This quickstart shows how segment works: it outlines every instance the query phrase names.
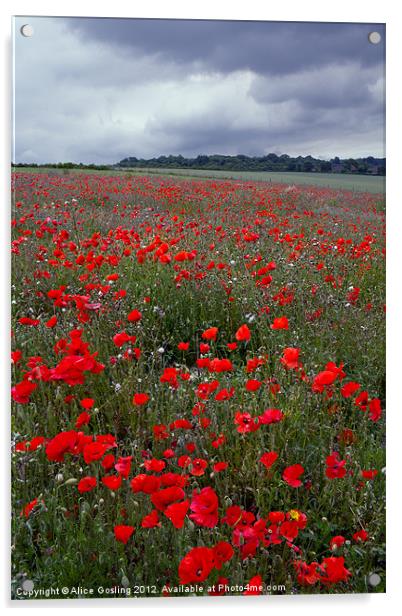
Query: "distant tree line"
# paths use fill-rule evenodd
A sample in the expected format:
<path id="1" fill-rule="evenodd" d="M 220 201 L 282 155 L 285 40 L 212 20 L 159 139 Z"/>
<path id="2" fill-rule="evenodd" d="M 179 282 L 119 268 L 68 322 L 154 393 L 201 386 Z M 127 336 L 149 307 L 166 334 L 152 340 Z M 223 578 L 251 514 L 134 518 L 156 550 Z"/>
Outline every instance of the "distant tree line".
<path id="1" fill-rule="evenodd" d="M 60 169 L 82 169 L 105 170 L 125 168 L 163 168 L 238 171 L 267 171 L 329 173 L 385 175 L 386 171 L 386 159 L 369 156 L 365 158 L 354 158 L 342 159 L 335 157 L 328 161 L 315 158 L 309 155 L 304 157 L 300 156 L 294 157 L 285 154 L 279 155 L 271 153 L 260 157 L 251 157 L 244 155 L 229 156 L 225 155 L 199 155 L 194 158 L 186 158 L 180 155 L 160 156 L 156 158 L 147 159 L 128 157 L 113 165 L 103 165 L 76 163 L 71 162 L 42 164 L 29 163 L 17 163 L 12 165 L 16 167 L 42 167 Z"/>
<path id="2" fill-rule="evenodd" d="M 148 159 L 139 159 L 135 157 L 129 157 L 120 161 L 116 166 L 123 168 L 147 167 L 152 168 L 178 168 L 235 171 L 274 171 L 332 173 L 347 173 L 385 175 L 386 165 L 385 158 L 368 157 L 355 159 L 351 158 L 347 159 L 334 158 L 329 161 L 318 159 L 311 156 L 304 156 L 292 157 L 286 154 L 280 155 L 272 153 L 259 157 L 251 157 L 244 155 L 229 156 L 225 155 L 199 155 L 194 158 L 186 158 L 180 155 L 176 156 L 171 155 Z"/>

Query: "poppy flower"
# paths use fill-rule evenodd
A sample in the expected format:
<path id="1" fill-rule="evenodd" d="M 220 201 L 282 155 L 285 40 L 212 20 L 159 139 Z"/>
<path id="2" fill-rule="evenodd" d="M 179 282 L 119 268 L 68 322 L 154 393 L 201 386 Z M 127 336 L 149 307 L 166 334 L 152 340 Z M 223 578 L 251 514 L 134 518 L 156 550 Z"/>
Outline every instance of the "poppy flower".
<path id="1" fill-rule="evenodd" d="M 97 483 L 96 477 L 92 477 L 88 476 L 89 477 L 85 477 L 80 480 L 77 487 L 79 492 L 82 493 L 88 492 L 92 490 L 96 487 Z"/>
<path id="2" fill-rule="evenodd" d="M 298 560 L 293 563 L 295 569 L 297 574 L 297 580 L 300 585 L 305 586 L 312 586 L 317 583 L 320 579 L 319 565 L 316 561 L 309 564 L 303 561 Z"/>
<path id="3" fill-rule="evenodd" d="M 367 532 L 363 529 L 362 529 L 354 533 L 352 537 L 353 541 L 358 542 L 365 542 L 368 540 L 369 536 Z"/>
<path id="4" fill-rule="evenodd" d="M 246 586 L 246 590 L 243 593 L 243 595 L 261 595 L 263 591 L 263 581 L 261 575 L 254 575 L 249 581 Z"/>
<path id="5" fill-rule="evenodd" d="M 346 540 L 342 535 L 337 535 L 330 540 L 330 551 L 334 551 L 343 546 Z"/>
<path id="6" fill-rule="evenodd" d="M 48 328 L 53 328 L 57 324 L 57 320 L 58 321 L 56 316 L 52 316 L 45 324 L 45 327 Z"/>
<path id="7" fill-rule="evenodd" d="M 114 526 L 114 532 L 116 540 L 125 544 L 128 542 L 135 529 L 133 526 L 127 525 L 116 525 L 118 526 Z"/>
<path id="8" fill-rule="evenodd" d="M 246 385 L 245 386 L 247 391 L 252 392 L 257 391 L 262 386 L 262 382 L 255 379 L 249 379 L 246 383 Z"/>
<path id="9" fill-rule="evenodd" d="M 174 503 L 170 505 L 164 510 L 164 514 L 169 518 L 175 528 L 179 529 L 183 527 L 185 517 L 189 508 L 189 499 L 179 503 Z"/>
<path id="10" fill-rule="evenodd" d="M 215 341 L 218 333 L 218 328 L 216 327 L 212 327 L 207 329 L 202 333 L 202 337 L 204 340 Z"/>
<path id="11" fill-rule="evenodd" d="M 229 561 L 233 557 L 234 553 L 233 547 L 226 541 L 219 541 L 213 548 L 215 559 L 215 565 L 214 565 L 216 569 L 220 570 L 224 563 Z"/>
<path id="12" fill-rule="evenodd" d="M 153 458 L 152 459 L 144 461 L 144 466 L 147 471 L 157 472 L 161 472 L 166 467 L 166 463 L 164 460 L 160 460 Z"/>
<path id="13" fill-rule="evenodd" d="M 130 322 L 137 322 L 141 320 L 142 316 L 141 312 L 135 309 L 128 314 L 127 319 Z"/>
<path id="14" fill-rule="evenodd" d="M 288 330 L 289 328 L 289 323 L 287 317 L 283 316 L 281 317 L 275 318 L 273 322 L 270 327 L 271 329 L 276 330 L 283 329 Z"/>
<path id="15" fill-rule="evenodd" d="M 75 425 L 76 429 L 78 429 L 82 427 L 83 425 L 87 425 L 90 421 L 90 416 L 87 411 L 83 411 L 77 418 Z"/>
<path id="16" fill-rule="evenodd" d="M 218 497 L 215 491 L 210 487 L 205 487 L 199 492 L 194 491 L 193 494 L 190 506 L 192 513 L 189 517 L 199 525 L 210 528 L 214 528 L 218 522 Z"/>
<path id="17" fill-rule="evenodd" d="M 215 559 L 214 549 L 206 547 L 195 547 L 190 550 L 180 562 L 178 569 L 180 584 L 189 584 L 202 582 L 207 579 L 214 567 Z"/>
<path id="18" fill-rule="evenodd" d="M 378 471 L 374 469 L 372 470 L 362 470 L 361 473 L 363 479 L 370 480 L 374 479 L 378 474 Z"/>
<path id="19" fill-rule="evenodd" d="M 158 490 L 159 490 L 161 483 L 161 478 L 155 476 L 151 476 L 144 474 L 140 474 L 133 478 L 130 483 L 131 490 L 135 493 L 142 492 L 146 494 L 152 494 Z M 179 500 L 180 496 L 179 498 L 172 500 Z"/>
<path id="20" fill-rule="evenodd" d="M 189 342 L 179 342 L 177 346 L 178 350 L 183 351 L 187 351 L 189 348 Z"/>
<path id="21" fill-rule="evenodd" d="M 302 482 L 299 478 L 304 472 L 304 467 L 300 464 L 296 464 L 290 466 L 285 469 L 282 476 L 285 482 L 292 487 L 296 488 L 301 486 Z"/>
<path id="22" fill-rule="evenodd" d="M 369 401 L 369 416 L 372 421 L 376 422 L 380 419 L 382 414 L 381 403 L 379 399 L 375 398 Z"/>
<path id="23" fill-rule="evenodd" d="M 346 461 L 344 460 L 340 460 L 339 455 L 336 451 L 326 458 L 326 465 L 327 465 L 325 473 L 327 477 L 331 479 L 338 478 L 342 478 L 346 475 L 346 471 L 345 467 Z"/>
<path id="24" fill-rule="evenodd" d="M 26 380 L 25 380 L 13 386 L 11 390 L 11 394 L 13 399 L 16 403 L 25 404 L 30 401 L 30 396 L 37 387 L 36 383 Z"/>
<path id="25" fill-rule="evenodd" d="M 278 409 L 271 408 L 265 410 L 262 415 L 259 416 L 259 420 L 260 424 L 264 425 L 268 425 L 274 423 L 278 423 L 283 420 L 284 415 L 282 411 Z"/>
<path id="26" fill-rule="evenodd" d="M 321 372 L 315 376 L 313 381 L 312 388 L 314 392 L 322 393 L 326 387 L 328 387 L 333 384 L 337 377 L 336 373 L 332 371 L 327 370 Z"/>
<path id="27" fill-rule="evenodd" d="M 360 384 L 356 382 L 351 381 L 342 386 L 341 390 L 341 394 L 344 398 L 348 398 L 354 394 L 359 388 L 360 390 Z"/>
<path id="28" fill-rule="evenodd" d="M 145 393 L 135 393 L 132 401 L 133 405 L 140 406 L 145 405 L 149 400 L 149 395 Z"/>
<path id="29" fill-rule="evenodd" d="M 278 457 L 278 455 L 276 452 L 272 451 L 273 452 L 267 452 L 263 454 L 260 458 L 260 462 L 268 469 L 274 464 Z"/>
<path id="30" fill-rule="evenodd" d="M 99 442 L 93 442 L 88 444 L 84 446 L 83 453 L 84 459 L 87 464 L 98 460 L 102 458 L 105 453 L 109 448 L 107 444 Z"/>
<path id="31" fill-rule="evenodd" d="M 332 585 L 339 582 L 346 582 L 351 575 L 351 572 L 345 568 L 344 564 L 345 562 L 343 557 L 329 557 L 323 559 L 320 568 L 323 572 L 320 581 L 325 585 Z"/>
<path id="32" fill-rule="evenodd" d="M 196 476 L 203 476 L 208 465 L 208 461 L 200 458 L 195 458 L 192 460 L 190 460 L 189 467 L 189 471 L 191 475 Z"/>
<path id="33" fill-rule="evenodd" d="M 244 325 L 240 326 L 235 335 L 236 340 L 239 341 L 249 341 L 251 338 L 251 333 L 249 328 L 246 324 L 242 324 Z"/>
<path id="34" fill-rule="evenodd" d="M 21 515 L 23 515 L 27 518 L 28 518 L 30 514 L 38 503 L 38 499 L 36 498 L 35 498 L 26 505 L 24 507 L 22 513 L 21 511 Z"/>
<path id="35" fill-rule="evenodd" d="M 110 475 L 102 477 L 102 483 L 108 488 L 113 491 L 115 491 L 119 489 L 121 485 L 122 481 L 122 477 L 119 475 Z"/>
<path id="36" fill-rule="evenodd" d="M 91 398 L 85 398 L 80 401 L 80 405 L 86 410 L 90 410 L 93 406 L 95 401 Z"/>
<path id="37" fill-rule="evenodd" d="M 122 477 L 127 478 L 131 470 L 132 456 L 127 456 L 125 457 L 120 457 L 117 461 L 114 466 L 115 469 Z"/>
<path id="38" fill-rule="evenodd" d="M 153 528 L 157 526 L 161 526 L 160 522 L 159 521 L 158 511 L 156 510 L 151 510 L 153 511 L 149 514 L 143 517 L 141 524 L 142 529 L 143 528 Z"/>
<path id="39" fill-rule="evenodd" d="M 280 360 L 283 365 L 288 369 L 298 369 L 301 365 L 299 361 L 300 348 L 293 348 L 289 347 L 289 348 L 284 349 L 282 358 Z"/>
<path id="40" fill-rule="evenodd" d="M 48 442 L 45 450 L 47 457 L 50 461 L 61 462 L 64 460 L 64 456 L 66 453 L 70 453 L 74 451 L 74 448 L 77 442 L 78 436 L 77 432 L 73 431 L 69 431 L 67 432 L 61 432 Z"/>
<path id="41" fill-rule="evenodd" d="M 234 421 L 237 426 L 237 431 L 242 434 L 253 432 L 259 429 L 260 425 L 258 418 L 254 418 L 248 413 L 236 412 Z"/>
<path id="42" fill-rule="evenodd" d="M 228 462 L 218 462 L 214 464 L 213 467 L 214 472 L 221 472 L 227 469 L 229 465 Z"/>
<path id="43" fill-rule="evenodd" d="M 171 504 L 184 498 L 185 494 L 184 490 L 177 486 L 173 486 L 162 489 L 153 492 L 151 496 L 151 502 L 158 510 L 163 511 Z"/>

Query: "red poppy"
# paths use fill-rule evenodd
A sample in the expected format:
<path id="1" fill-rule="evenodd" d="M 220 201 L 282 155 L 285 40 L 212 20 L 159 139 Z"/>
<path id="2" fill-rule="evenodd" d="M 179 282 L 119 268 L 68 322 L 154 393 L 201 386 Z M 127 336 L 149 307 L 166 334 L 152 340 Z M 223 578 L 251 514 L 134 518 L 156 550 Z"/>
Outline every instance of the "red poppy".
<path id="1" fill-rule="evenodd" d="M 368 540 L 369 536 L 367 532 L 363 529 L 361 529 L 353 534 L 352 539 L 356 542 L 365 542 Z"/>
<path id="2" fill-rule="evenodd" d="M 331 551 L 334 551 L 343 546 L 346 540 L 342 535 L 338 535 L 334 537 L 333 537 L 330 542 L 330 547 Z"/>
<path id="3" fill-rule="evenodd" d="M 183 489 L 177 486 L 172 486 L 153 492 L 151 496 L 151 501 L 154 506 L 159 510 L 163 511 L 171 504 L 184 498 L 185 494 Z"/>
<path id="4" fill-rule="evenodd" d="M 57 435 L 49 441 L 46 447 L 46 454 L 49 460 L 53 461 L 62 462 L 66 453 L 71 453 L 74 449 L 77 442 L 78 436 L 77 432 L 73 431 L 66 432 L 62 432 Z"/>
<path id="5" fill-rule="evenodd" d="M 88 464 L 94 461 L 101 459 L 105 453 L 109 448 L 108 444 L 103 443 L 96 441 L 98 442 L 92 442 L 86 445 L 83 450 L 84 461 Z"/>
<path id="6" fill-rule="evenodd" d="M 127 318 L 129 322 L 137 322 L 141 320 L 142 316 L 141 312 L 135 309 L 128 314 Z"/>
<path id="7" fill-rule="evenodd" d="M 190 506 L 192 513 L 189 517 L 199 525 L 214 529 L 218 522 L 218 497 L 214 490 L 210 487 L 206 487 L 199 492 L 194 491 L 193 494 Z"/>
<path id="8" fill-rule="evenodd" d="M 28 380 L 24 380 L 12 387 L 11 392 L 13 400 L 17 403 L 24 404 L 28 403 L 30 400 L 30 396 L 35 389 L 37 388 L 37 384 Z"/>
<path id="9" fill-rule="evenodd" d="M 132 402 L 133 404 L 138 406 L 145 405 L 149 400 L 149 395 L 145 393 L 135 393 Z"/>
<path id="10" fill-rule="evenodd" d="M 296 464 L 286 468 L 282 476 L 285 482 L 289 485 L 295 488 L 302 486 L 302 482 L 299 478 L 304 472 L 304 467 L 300 464 Z"/>
<path id="11" fill-rule="evenodd" d="M 125 544 L 127 544 L 128 541 L 133 533 L 135 529 L 133 526 L 127 525 L 118 525 L 114 527 L 114 532 L 116 540 Z"/>
<path id="12" fill-rule="evenodd" d="M 299 361 L 300 348 L 289 348 L 291 347 L 284 349 L 282 357 L 280 361 L 286 368 L 290 369 L 294 369 L 298 368 L 302 365 Z"/>
<path id="13" fill-rule="evenodd" d="M 240 326 L 235 335 L 236 340 L 239 341 L 249 341 L 251 338 L 251 333 L 249 328 L 246 324 L 242 324 L 244 325 Z"/>
<path id="14" fill-rule="evenodd" d="M 322 393 L 326 387 L 328 387 L 333 384 L 337 377 L 337 374 L 334 372 L 329 370 L 325 370 L 316 375 L 313 381 L 312 388 L 314 392 Z"/>
<path id="15" fill-rule="evenodd" d="M 254 575 L 249 581 L 246 586 L 246 590 L 243 593 L 243 595 L 261 595 L 263 591 L 263 581 L 261 575 Z"/>
<path id="16" fill-rule="evenodd" d="M 86 399 L 82 399 L 80 402 L 81 405 L 84 409 L 89 410 L 93 407 L 95 401 L 91 398 L 84 398 Z"/>
<path id="17" fill-rule="evenodd" d="M 271 409 L 266 409 L 263 414 L 259 416 L 259 420 L 260 424 L 264 425 L 268 425 L 274 423 L 276 423 L 281 422 L 284 416 L 282 412 L 278 409 L 270 408 Z"/>
<path id="18" fill-rule="evenodd" d="M 151 510 L 153 511 L 149 514 L 143 517 L 141 524 L 142 528 L 153 528 L 157 526 L 161 526 L 160 522 L 159 521 L 158 511 L 156 510 Z"/>
<path id="19" fill-rule="evenodd" d="M 260 425 L 258 418 L 254 418 L 248 413 L 236 412 L 234 422 L 237 426 L 237 431 L 242 434 L 253 432 L 259 429 Z"/>
<path id="20" fill-rule="evenodd" d="M 45 326 L 48 328 L 54 328 L 57 323 L 57 318 L 56 316 L 52 316 L 45 324 Z"/>
<path id="21" fill-rule="evenodd" d="M 178 350 L 183 351 L 187 351 L 189 348 L 189 342 L 179 342 L 177 346 Z"/>
<path id="22" fill-rule="evenodd" d="M 84 425 L 87 425 L 90 421 L 90 415 L 85 411 L 83 411 L 78 417 L 75 424 L 75 427 L 78 429 Z"/>
<path id="23" fill-rule="evenodd" d="M 166 463 L 164 460 L 160 460 L 153 458 L 152 459 L 144 461 L 144 466 L 147 471 L 157 472 L 161 472 L 166 467 Z"/>
<path id="24" fill-rule="evenodd" d="M 276 452 L 272 451 L 273 452 L 267 452 L 262 455 L 260 459 L 260 462 L 268 469 L 274 464 L 278 457 L 278 455 Z"/>
<path id="25" fill-rule="evenodd" d="M 234 553 L 233 547 L 226 541 L 219 541 L 213 548 L 215 559 L 215 568 L 220 570 L 224 563 L 229 561 L 233 557 Z"/>
<path id="26" fill-rule="evenodd" d="M 353 395 L 360 388 L 360 384 L 352 381 L 347 383 L 341 388 L 341 395 L 345 398 L 347 398 Z"/>
<path id="27" fill-rule="evenodd" d="M 343 557 L 329 557 L 323 559 L 321 566 L 323 573 L 320 580 L 324 585 L 331 585 L 340 582 L 346 582 L 351 575 L 351 572 L 344 567 L 344 562 L 345 562 Z"/>
<path id="28" fill-rule="evenodd" d="M 104 476 L 102 479 L 102 483 L 108 488 L 113 491 L 115 491 L 119 489 L 121 485 L 122 481 L 122 477 L 119 475 L 107 475 L 109 476 Z"/>
<path id="29" fill-rule="evenodd" d="M 216 327 L 212 327 L 207 329 L 202 333 L 202 338 L 205 340 L 210 340 L 215 341 L 218 333 L 218 328 Z"/>
<path id="30" fill-rule="evenodd" d="M 174 527 L 178 529 L 182 528 L 184 524 L 184 520 L 186 515 L 189 508 L 189 499 L 179 503 L 174 503 L 170 505 L 164 510 L 164 514 L 170 519 Z"/>
<path id="31" fill-rule="evenodd" d="M 274 330 L 284 329 L 287 330 L 289 329 L 289 323 L 287 317 L 283 316 L 281 317 L 275 318 L 273 322 L 270 327 Z"/>
<path id="32" fill-rule="evenodd" d="M 189 471 L 191 475 L 196 476 L 203 476 L 208 465 L 208 461 L 200 458 L 195 458 L 192 460 L 190 460 L 189 467 Z"/>
<path id="33" fill-rule="evenodd" d="M 229 465 L 227 462 L 218 462 L 214 464 L 213 467 L 214 472 L 221 472 L 227 469 Z"/>
<path id="34" fill-rule="evenodd" d="M 124 457 L 120 457 L 114 465 L 115 469 L 122 477 L 127 478 L 131 470 L 132 456 L 128 456 Z"/>
<path id="35" fill-rule="evenodd" d="M 247 391 L 252 392 L 257 391 L 262 386 L 262 382 L 255 379 L 249 379 L 246 383 L 246 385 L 245 386 Z"/>
<path id="36" fill-rule="evenodd" d="M 178 570 L 180 582 L 182 584 L 188 584 L 202 582 L 206 580 L 214 567 L 215 559 L 214 551 L 212 548 L 204 547 L 195 547 L 190 550 L 180 562 Z"/>
<path id="37" fill-rule="evenodd" d="M 346 475 L 346 471 L 345 467 L 346 461 L 344 460 L 340 460 L 339 455 L 336 451 L 326 458 L 326 463 L 327 467 L 325 472 L 327 477 L 331 479 L 338 478 L 342 478 Z"/>
<path id="38" fill-rule="evenodd" d="M 96 487 L 97 483 L 96 477 L 92 477 L 88 476 L 81 479 L 78 484 L 78 491 L 81 493 L 88 492 L 92 490 Z"/>

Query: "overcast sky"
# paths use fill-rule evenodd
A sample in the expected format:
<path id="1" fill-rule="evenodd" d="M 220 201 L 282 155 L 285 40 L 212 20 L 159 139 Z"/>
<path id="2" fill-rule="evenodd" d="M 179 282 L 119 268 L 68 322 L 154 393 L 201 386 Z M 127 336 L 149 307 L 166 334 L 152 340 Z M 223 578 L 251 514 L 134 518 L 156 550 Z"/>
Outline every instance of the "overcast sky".
<path id="1" fill-rule="evenodd" d="M 261 155 L 273 152 L 329 158 L 334 157 L 384 156 L 384 77 L 385 33 L 383 26 L 370 24 L 325 24 L 299 23 L 18 17 L 15 21 L 15 140 L 13 158 L 15 162 L 51 162 L 114 163 L 129 155 L 146 158 L 162 155 L 234 154 Z M 34 35 L 27 39 L 20 34 L 20 27 L 27 22 L 34 27 Z M 383 39 L 377 46 L 368 42 L 368 33 L 379 31 Z"/>

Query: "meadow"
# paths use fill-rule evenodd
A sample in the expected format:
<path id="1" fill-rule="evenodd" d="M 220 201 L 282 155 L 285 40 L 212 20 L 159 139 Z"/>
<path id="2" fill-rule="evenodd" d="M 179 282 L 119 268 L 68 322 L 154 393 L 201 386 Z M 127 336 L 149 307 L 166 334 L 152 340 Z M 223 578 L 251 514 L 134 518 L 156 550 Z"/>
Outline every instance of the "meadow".
<path id="1" fill-rule="evenodd" d="M 113 169 L 102 171 L 102 175 L 114 175 L 118 173 L 130 176 L 155 176 L 176 177 L 180 179 L 210 179 L 250 181 L 274 184 L 285 184 L 289 186 L 298 185 L 348 190 L 352 192 L 365 192 L 379 195 L 384 199 L 386 176 L 337 173 L 291 172 L 283 172 L 227 171 L 213 170 L 149 168 L 122 168 L 117 171 Z M 40 169 L 30 168 L 25 169 L 30 172 L 61 173 L 60 169 L 56 171 L 45 167 Z M 75 174 L 76 170 L 64 169 L 64 174 Z M 99 172 L 88 169 L 84 172 L 90 174 Z"/>
<path id="2" fill-rule="evenodd" d="M 28 579 L 36 589 L 81 587 L 64 598 L 244 594 L 299 594 L 385 592 L 385 219 L 383 194 L 331 187 L 294 185 L 239 179 L 191 178 L 135 173 L 61 173 L 18 170 L 13 173 L 12 251 L 12 598 L 36 598 L 20 591 Z"/>

